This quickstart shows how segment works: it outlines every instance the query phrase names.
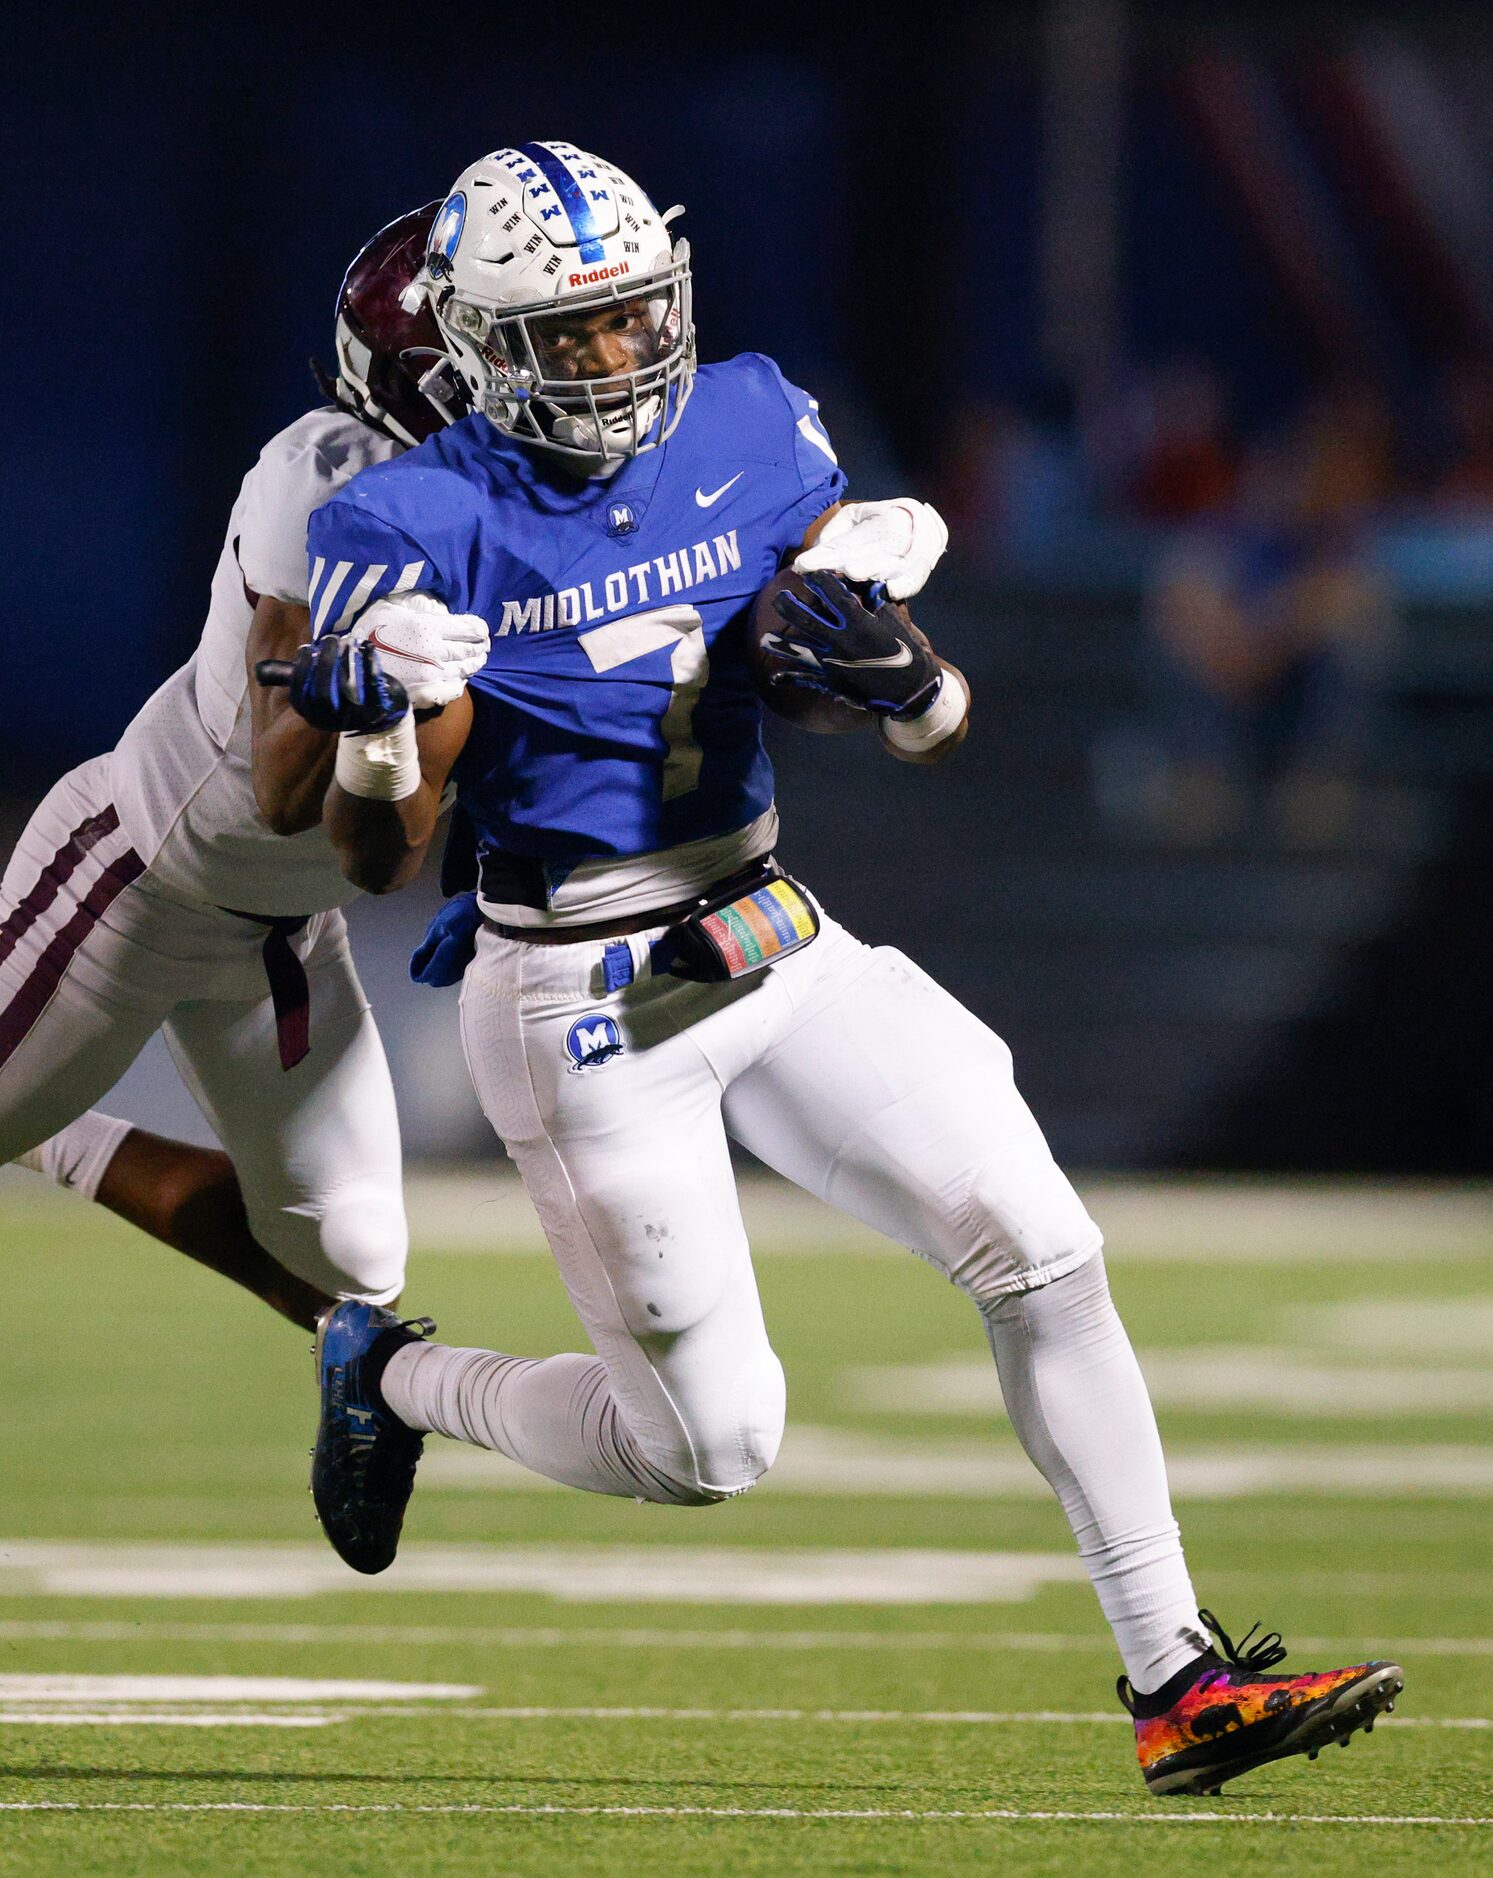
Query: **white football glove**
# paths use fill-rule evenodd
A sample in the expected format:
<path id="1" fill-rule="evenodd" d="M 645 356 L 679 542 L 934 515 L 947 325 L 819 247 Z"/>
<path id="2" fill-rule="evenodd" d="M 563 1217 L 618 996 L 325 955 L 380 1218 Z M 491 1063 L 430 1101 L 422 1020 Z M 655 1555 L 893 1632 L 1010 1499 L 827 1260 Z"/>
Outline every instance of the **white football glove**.
<path id="1" fill-rule="evenodd" d="M 479 615 L 453 613 L 435 596 L 418 591 L 383 598 L 369 607 L 352 628 L 353 640 L 370 642 L 379 652 L 384 669 L 405 687 L 412 710 L 422 710 L 454 702 L 461 694 L 468 679 L 485 665 L 490 643 L 489 626 Z"/>
<path id="2" fill-rule="evenodd" d="M 799 554 L 791 565 L 800 572 L 828 571 L 854 582 L 883 582 L 891 599 L 902 600 L 919 593 L 948 545 L 948 530 L 934 507 L 912 498 L 844 503 L 832 516 L 812 546 Z"/>

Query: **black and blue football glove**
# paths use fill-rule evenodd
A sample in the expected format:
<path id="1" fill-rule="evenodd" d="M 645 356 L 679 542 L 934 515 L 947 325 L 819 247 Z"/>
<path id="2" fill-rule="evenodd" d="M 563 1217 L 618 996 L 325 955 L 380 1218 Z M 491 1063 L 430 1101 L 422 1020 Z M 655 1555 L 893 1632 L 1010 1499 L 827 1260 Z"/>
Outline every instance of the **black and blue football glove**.
<path id="1" fill-rule="evenodd" d="M 942 675 L 938 660 L 909 628 L 908 618 L 877 583 L 861 594 L 841 578 L 826 571 L 794 572 L 772 603 L 783 624 L 773 651 L 794 666 L 774 674 L 774 682 L 801 684 L 822 691 L 879 716 L 914 717 L 930 705 Z"/>
<path id="2" fill-rule="evenodd" d="M 288 685 L 292 707 L 312 726 L 323 731 L 363 734 L 389 729 L 410 710 L 405 686 L 383 669 L 377 650 L 367 642 L 354 642 L 350 636 L 330 633 L 299 648 L 294 661 L 259 661 L 254 672 L 261 684 Z"/>

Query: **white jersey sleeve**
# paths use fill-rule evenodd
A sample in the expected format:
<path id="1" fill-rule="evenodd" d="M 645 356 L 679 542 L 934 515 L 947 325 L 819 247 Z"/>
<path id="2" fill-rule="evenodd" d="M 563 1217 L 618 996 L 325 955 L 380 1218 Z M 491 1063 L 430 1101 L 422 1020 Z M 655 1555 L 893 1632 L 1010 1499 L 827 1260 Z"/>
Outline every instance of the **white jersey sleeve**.
<path id="1" fill-rule="evenodd" d="M 402 447 L 345 412 L 326 408 L 310 412 L 271 439 L 240 487 L 212 584 L 208 613 L 197 652 L 146 703 L 124 733 L 112 761 L 116 808 L 137 852 L 172 888 L 216 904 L 262 913 L 310 913 L 342 903 L 355 896 L 322 829 L 289 838 L 275 835 L 260 817 L 253 797 L 246 647 L 255 604 L 262 595 L 305 605 L 307 576 L 306 539 L 308 516 L 362 469 L 391 459 Z"/>
<path id="2" fill-rule="evenodd" d="M 310 412 L 269 441 L 241 487 L 213 583 L 212 599 L 198 657 L 198 696 L 204 719 L 220 743 L 226 743 L 246 689 L 245 643 L 254 605 L 262 595 L 305 606 L 307 599 L 306 533 L 310 515 L 362 469 L 390 459 L 401 447 L 352 416 L 332 408 Z"/>

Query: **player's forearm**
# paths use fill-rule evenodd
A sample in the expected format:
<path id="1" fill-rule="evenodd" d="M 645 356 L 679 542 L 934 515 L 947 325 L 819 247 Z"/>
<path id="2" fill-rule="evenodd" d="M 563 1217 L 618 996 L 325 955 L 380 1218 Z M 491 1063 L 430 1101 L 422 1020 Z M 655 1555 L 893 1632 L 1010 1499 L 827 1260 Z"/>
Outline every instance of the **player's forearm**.
<path id="1" fill-rule="evenodd" d="M 422 864 L 441 812 L 448 778 L 471 728 L 472 704 L 466 692 L 416 726 L 411 716 L 374 735 L 340 735 L 335 777 L 326 797 L 326 829 L 347 879 L 364 891 L 384 895 L 410 883 Z"/>
<path id="2" fill-rule="evenodd" d="M 314 727 L 290 704 L 288 690 L 259 682 L 256 669 L 261 661 L 292 661 L 311 631 L 306 607 L 265 595 L 258 600 L 246 642 L 252 734 L 251 777 L 256 805 L 265 822 L 278 834 L 295 835 L 315 826 L 321 821 L 324 798 L 334 771 L 336 735 Z"/>
<path id="3" fill-rule="evenodd" d="M 428 850 L 440 809 L 440 794 L 423 781 L 414 793 L 396 801 L 379 801 L 351 794 L 334 781 L 326 795 L 326 827 L 346 878 L 363 891 L 379 895 L 394 892 L 409 884 L 418 872 Z"/>
<path id="4" fill-rule="evenodd" d="M 337 742 L 336 735 L 313 728 L 296 712 L 285 707 L 254 741 L 252 776 L 256 804 L 265 821 L 279 835 L 295 835 L 318 825 L 322 819 L 326 794 L 334 774 Z"/>

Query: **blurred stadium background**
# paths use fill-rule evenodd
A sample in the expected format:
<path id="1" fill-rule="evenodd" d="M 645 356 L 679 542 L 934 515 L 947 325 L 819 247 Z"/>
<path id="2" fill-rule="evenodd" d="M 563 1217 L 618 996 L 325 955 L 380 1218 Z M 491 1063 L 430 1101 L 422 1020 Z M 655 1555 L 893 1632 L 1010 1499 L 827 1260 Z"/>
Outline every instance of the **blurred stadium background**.
<path id="1" fill-rule="evenodd" d="M 540 30 L 456 4 L 417 51 L 372 11 L 352 38 L 266 9 L 247 30 L 129 15 L 76 30 L 66 56 L 13 63 L 8 116 L 17 345 L 6 518 L 11 658 L 32 677 L 0 758 L 10 828 L 63 767 L 109 745 L 143 697 L 193 646 L 227 508 L 263 440 L 307 405 L 342 267 L 375 226 L 441 191 L 474 150 L 517 135 L 575 134 L 626 164 L 658 197 L 687 203 L 704 355 L 763 349 L 818 395 L 860 495 L 912 488 L 944 506 L 955 542 L 920 614 L 978 685 L 978 734 L 956 766 L 927 778 L 881 762 L 871 746 L 778 735 L 787 858 L 855 930 L 904 946 L 1006 1034 L 1060 1159 L 1093 1166 L 1487 1173 L 1493 1132 L 1489 771 L 1493 758 L 1493 51 L 1474 8 L 1127 7 L 1121 0 L 1057 0 L 1045 7 L 947 9 L 929 34 L 846 33 L 810 19 L 604 33 L 605 83 L 575 83 L 603 16 L 578 14 L 568 57 Z M 452 1037 L 454 996 L 404 989 L 403 960 L 434 891 L 354 913 L 359 953 L 398 1070 L 410 1153 L 459 1159 L 487 1147 Z M 136 1072 L 125 1105 L 193 1127 L 162 1055 Z"/>
<path id="2" fill-rule="evenodd" d="M 1009 1039 L 1030 1102 L 1112 1238 L 1116 1288 L 1156 1393 L 1196 1572 L 1244 1626 L 1257 1614 L 1336 1648 L 1403 1648 L 1421 1719 L 1309 1792 L 1283 1776 L 1246 1800 L 1488 1822 L 1490 1469 L 1486 1434 L 1493 1156 L 1493 39 L 1475 7 L 1090 1 L 935 9 L 880 26 L 760 6 L 748 21 L 570 9 L 545 19 L 456 0 L 421 20 L 377 9 L 33 16 L 5 67 L 8 389 L 6 728 L 0 753 L 0 838 L 7 842 L 59 771 L 105 747 L 194 642 L 227 511 L 263 440 L 307 406 L 342 268 L 369 235 L 498 142 L 559 134 L 606 153 L 687 214 L 703 355 L 762 349 L 817 395 L 858 495 L 924 494 L 949 516 L 954 544 L 916 615 L 975 683 L 976 733 L 952 766 L 926 774 L 886 762 L 868 741 L 774 733 L 788 864 L 865 938 L 901 945 Z M 422 1672 L 522 1703 L 662 1704 L 624 1731 L 627 1782 L 590 1709 L 474 1710 L 447 1736 L 367 1719 L 349 1760 L 337 1714 L 226 1759 L 211 1736 L 43 1735 L 15 1790 L 89 1798 L 393 1800 L 635 1801 L 885 1808 L 1142 1806 L 1120 1730 L 1098 1726 L 1109 1650 L 1085 1588 L 1065 1581 L 1067 1533 L 1013 1444 L 960 1304 L 911 1263 L 763 1185 L 748 1202 L 794 1409 L 781 1471 L 709 1528 L 542 1490 L 445 1449 L 412 1513 L 425 1579 L 328 1589 L 300 1492 L 304 1423 L 281 1326 L 120 1229 L 14 1173 L 0 1179 L 18 1322 L 64 1328 L 77 1380 L 37 1335 L 0 1386 L 12 1435 L 29 1428 L 0 1543 L 0 1635 L 28 1689 L 0 1687 L 0 1721 L 45 1722 L 44 1672 L 384 1674 L 391 1640 L 418 1637 Z M 543 1258 L 472 1259 L 539 1249 L 467 1086 L 451 993 L 411 987 L 405 960 L 438 896 L 433 880 L 351 912 L 355 949 L 395 1065 L 417 1228 L 411 1300 L 460 1335 L 568 1348 L 570 1316 Z M 877 1547 L 1040 1548 L 1054 1577 L 993 1603 L 761 1610 L 756 1593 L 692 1589 L 630 1605 L 588 1579 L 544 1596 L 585 1549 L 648 1543 L 714 1572 L 708 1548 L 840 1547 L 853 1576 Z M 748 1833 L 618 1856 L 585 1840 L 505 1839 L 513 1870 L 963 1870 L 976 1842 L 931 1824 L 842 1866 Z M 280 1870 L 258 1841 L 69 1837 L 42 1821 L 23 1869 Z M 114 1571 L 121 1543 L 273 1540 L 313 1573 L 252 1598 L 228 1554 L 170 1566 L 171 1591 Z M 163 1133 L 204 1134 L 162 1051 L 148 1051 L 110 1105 Z M 400 1871 L 494 1869 L 476 1842 L 357 1836 L 299 1839 L 305 1856 L 398 1845 Z M 1367 1849 L 1304 1826 L 1271 1869 L 1416 1869 L 1404 1837 Z M 1041 1839 L 1058 1870 L 1130 1871 L 1154 1844 Z M 714 1731 L 737 1703 L 834 1714 L 786 1735 Z M 1430 1828 L 1415 1845 L 1442 1873 L 1487 1867 Z M 520 1560 L 482 1593 L 455 1550 L 491 1541 L 483 1570 Z M 992 1707 L 1075 1727 L 1018 1739 Z"/>

